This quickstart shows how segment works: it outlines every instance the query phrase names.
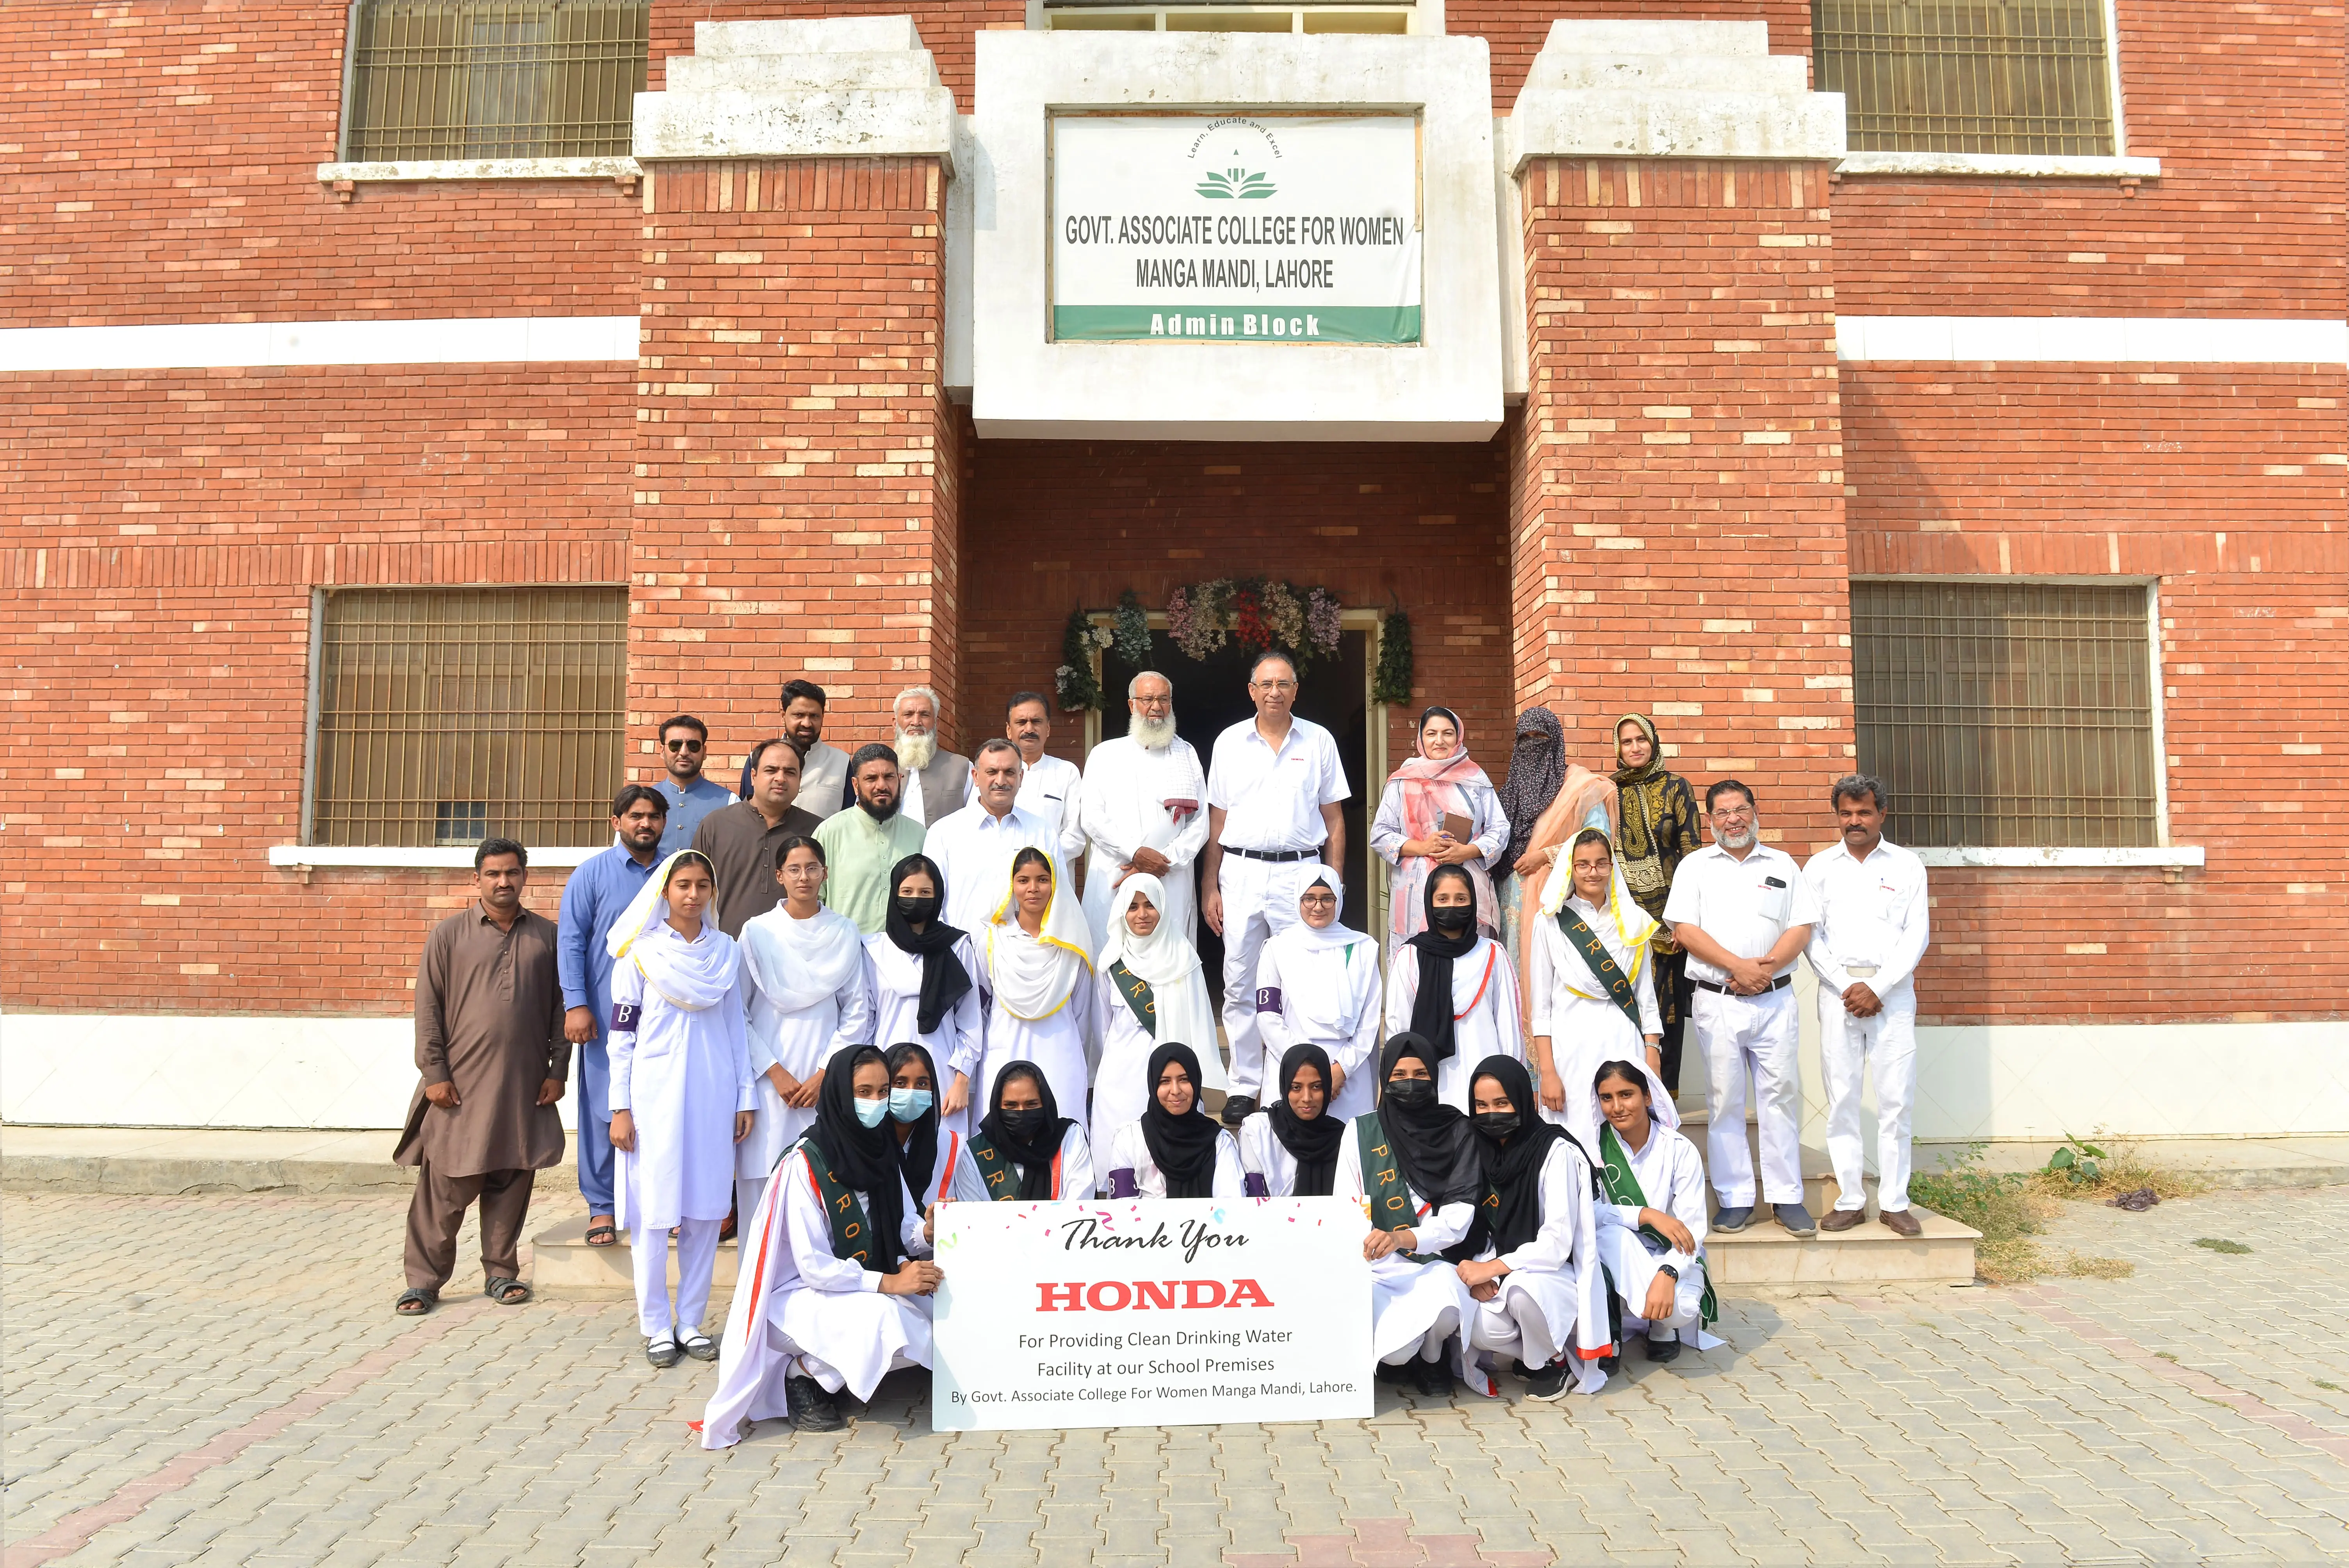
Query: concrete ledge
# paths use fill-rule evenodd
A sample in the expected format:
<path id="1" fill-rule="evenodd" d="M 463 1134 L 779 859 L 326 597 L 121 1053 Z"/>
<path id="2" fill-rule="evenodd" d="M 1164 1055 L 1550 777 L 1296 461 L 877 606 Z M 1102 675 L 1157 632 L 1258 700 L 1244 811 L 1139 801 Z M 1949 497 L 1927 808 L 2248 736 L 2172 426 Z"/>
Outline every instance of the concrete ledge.
<path id="1" fill-rule="evenodd" d="M 605 179 L 624 181 L 639 179 L 642 169 L 632 157 L 615 157 L 324 162 L 316 165 L 316 177 L 319 182 L 426 182 L 429 181 Z"/>
<path id="2" fill-rule="evenodd" d="M 137 1195 L 282 1193 L 306 1195 L 396 1193 L 413 1187 L 414 1171 L 390 1163 L 398 1130 L 329 1132 L 185 1130 L 160 1129 L 9 1127 L 0 1130 L 0 1190 Z M 564 1162 L 539 1172 L 534 1190 L 538 1202 L 552 1193 L 576 1204 L 576 1170 L 567 1150 Z"/>
<path id="3" fill-rule="evenodd" d="M 473 847 L 421 847 L 273 845 L 267 849 L 268 864 L 285 869 L 377 868 L 385 869 L 472 869 Z M 607 845 L 526 847 L 529 866 L 539 869 L 574 869 Z"/>
<path id="4" fill-rule="evenodd" d="M 585 1299 L 632 1299 L 634 1295 L 632 1234 L 622 1231 L 616 1245 L 592 1248 L 585 1244 L 586 1217 L 583 1212 L 533 1233 L 530 1239 L 533 1258 L 531 1282 L 535 1290 L 550 1297 Z M 735 1240 L 720 1242 L 713 1269 L 712 1306 L 722 1317 L 736 1279 L 740 1251 Z M 672 1286 L 677 1283 L 676 1250 L 670 1248 L 667 1278 Z"/>
<path id="5" fill-rule="evenodd" d="M 1530 160 L 1549 156 L 1797 160 L 1843 158 L 1847 150 L 1844 96 L 1806 90 L 1806 64 L 1799 56 L 1769 56 L 1766 22 L 1585 20 L 1554 20 L 1510 113 L 1511 175 Z"/>
<path id="6" fill-rule="evenodd" d="M 665 91 L 638 93 L 636 98 L 633 150 L 640 161 L 754 157 L 936 156 L 955 174 L 956 110 L 952 93 L 942 86 L 910 15 L 696 25 L 696 54 L 672 61 Z"/>
<path id="7" fill-rule="evenodd" d="M 1846 153 L 1837 170 L 1846 177 L 1945 177 L 2050 179 L 2160 179 L 2162 170 L 2158 159 L 2128 157 L 2073 157 L 1930 151 L 1868 151 Z"/>
<path id="8" fill-rule="evenodd" d="M 1915 851 L 1927 867 L 2090 869 L 2199 868 L 2206 864 L 2205 850 L 2200 845 L 2152 848 L 1968 847 L 1920 848 Z"/>

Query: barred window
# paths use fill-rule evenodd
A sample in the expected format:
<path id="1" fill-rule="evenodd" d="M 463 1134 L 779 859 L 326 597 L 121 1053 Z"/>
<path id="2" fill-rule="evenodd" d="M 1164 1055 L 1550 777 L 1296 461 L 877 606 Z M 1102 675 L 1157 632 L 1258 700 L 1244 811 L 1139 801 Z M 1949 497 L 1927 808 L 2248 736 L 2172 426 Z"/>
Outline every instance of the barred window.
<path id="1" fill-rule="evenodd" d="M 1848 145 L 1853 151 L 1922 151 L 2104 156 L 2116 152 L 2106 50 L 2105 0 L 1813 0 L 1816 88 L 1846 95 Z"/>
<path id="2" fill-rule="evenodd" d="M 1857 581 L 1850 585 L 1857 764 L 1883 779 L 1892 798 L 1895 835 L 1904 843 L 1954 847 L 2145 847 L 2157 843 L 2157 779 L 2147 592 L 2141 586 Z"/>
<path id="3" fill-rule="evenodd" d="M 634 97 L 646 83 L 649 0 L 357 0 L 352 8 L 343 160 L 374 161 L 623 156 L 630 150 Z"/>
<path id="4" fill-rule="evenodd" d="M 626 591 L 604 588 L 340 590 L 326 593 L 319 634 L 311 841 L 326 845 L 418 846 L 471 844 L 494 834 L 549 846 L 594 844 L 608 838 L 609 799 L 623 779 Z"/>

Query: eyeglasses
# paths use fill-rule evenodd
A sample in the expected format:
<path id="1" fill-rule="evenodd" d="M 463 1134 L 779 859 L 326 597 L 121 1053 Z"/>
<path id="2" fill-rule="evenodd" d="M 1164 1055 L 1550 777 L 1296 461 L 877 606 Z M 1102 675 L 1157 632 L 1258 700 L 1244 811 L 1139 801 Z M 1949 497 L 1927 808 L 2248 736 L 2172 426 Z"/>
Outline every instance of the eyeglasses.
<path id="1" fill-rule="evenodd" d="M 1253 683 L 1258 689 L 1271 693 L 1290 692 L 1297 690 L 1298 683 L 1292 680 L 1284 680 L 1273 679 Z"/>
<path id="2" fill-rule="evenodd" d="M 699 739 L 688 738 L 688 739 L 669 740 L 665 742 L 667 750 L 671 752 L 698 751 L 704 749 L 705 742 Z"/>
<path id="3" fill-rule="evenodd" d="M 1335 895 L 1327 892 L 1316 894 L 1309 892 L 1301 896 L 1299 903 L 1309 904 L 1335 904 Z"/>

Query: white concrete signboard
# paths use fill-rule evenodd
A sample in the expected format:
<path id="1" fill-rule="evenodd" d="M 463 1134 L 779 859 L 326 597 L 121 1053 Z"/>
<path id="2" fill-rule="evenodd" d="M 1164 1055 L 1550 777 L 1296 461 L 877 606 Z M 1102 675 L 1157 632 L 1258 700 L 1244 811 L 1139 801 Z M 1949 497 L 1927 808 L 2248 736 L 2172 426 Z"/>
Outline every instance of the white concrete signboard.
<path id="1" fill-rule="evenodd" d="M 1359 1203 L 1333 1198 L 1218 1201 L 950 1203 L 937 1211 L 937 1258 L 947 1276 L 936 1307 L 933 1425 L 942 1430 L 1306 1420 L 1367 1417 L 1372 1410 L 1370 1274 L 1360 1250 L 1366 1227 Z"/>
<path id="2" fill-rule="evenodd" d="M 1059 114 L 1051 121 L 1050 333 L 1055 342 L 1112 341 L 1417 345 L 1422 339 L 1421 129 L 1414 115 Z"/>

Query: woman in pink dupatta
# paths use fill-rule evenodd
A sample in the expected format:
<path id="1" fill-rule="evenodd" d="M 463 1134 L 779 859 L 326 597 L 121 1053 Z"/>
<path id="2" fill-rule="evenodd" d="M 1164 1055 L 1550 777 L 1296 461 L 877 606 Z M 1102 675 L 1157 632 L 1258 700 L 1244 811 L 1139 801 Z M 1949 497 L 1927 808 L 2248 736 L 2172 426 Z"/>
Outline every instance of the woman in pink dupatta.
<path id="1" fill-rule="evenodd" d="M 1395 869 L 1390 891 L 1389 959 L 1425 925 L 1422 885 L 1437 864 L 1458 864 L 1464 868 L 1475 890 L 1478 925 L 1483 934 L 1497 939 L 1501 933 L 1499 908 L 1489 868 L 1509 840 L 1509 824 L 1491 780 L 1468 753 L 1464 726 L 1453 709 L 1432 706 L 1420 716 L 1414 756 L 1395 770 L 1386 785 L 1370 835 L 1371 847 Z M 1444 832 L 1446 814 L 1467 820 L 1468 836 L 1459 839 Z"/>

